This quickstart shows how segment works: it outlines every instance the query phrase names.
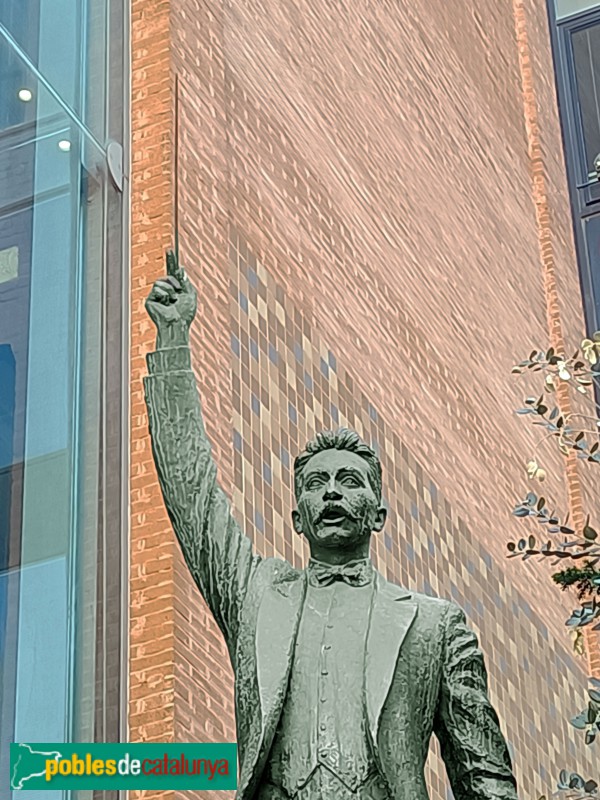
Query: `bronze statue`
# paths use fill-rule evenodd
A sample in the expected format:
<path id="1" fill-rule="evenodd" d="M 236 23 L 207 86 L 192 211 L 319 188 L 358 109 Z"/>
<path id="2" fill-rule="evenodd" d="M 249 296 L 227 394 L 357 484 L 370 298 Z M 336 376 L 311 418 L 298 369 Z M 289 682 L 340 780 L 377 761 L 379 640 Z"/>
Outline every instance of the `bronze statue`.
<path id="1" fill-rule="evenodd" d="M 196 310 L 196 293 L 172 252 L 167 253 L 167 276 L 154 284 L 145 306 L 157 327 L 157 350 L 148 355 L 149 376 L 144 379 L 154 457 L 164 500 L 187 565 L 224 636 L 235 675 L 235 709 L 240 771 L 237 798 L 246 800 L 427 800 L 424 772 L 431 735 L 436 733 L 456 800 L 516 800 L 516 785 L 507 746 L 487 692 L 487 676 L 482 653 L 461 609 L 452 602 L 408 591 L 385 580 L 369 561 L 370 535 L 382 529 L 387 515 L 381 500 L 381 463 L 371 448 L 349 429 L 318 434 L 293 464 L 297 509 L 293 511 L 294 529 L 309 540 L 311 556 L 307 569 L 297 570 L 283 559 L 259 557 L 233 518 L 227 498 L 218 485 L 191 364 L 188 335 Z"/>

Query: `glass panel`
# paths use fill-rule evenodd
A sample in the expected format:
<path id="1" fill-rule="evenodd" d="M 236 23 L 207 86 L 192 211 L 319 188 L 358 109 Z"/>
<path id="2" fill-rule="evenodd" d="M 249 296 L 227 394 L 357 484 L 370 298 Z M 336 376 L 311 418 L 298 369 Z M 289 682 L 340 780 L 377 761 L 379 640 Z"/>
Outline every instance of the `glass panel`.
<path id="1" fill-rule="evenodd" d="M 592 2 L 589 0 L 555 0 L 556 10 L 556 15 L 558 19 L 578 13 L 600 7 L 600 3 L 595 0 Z"/>
<path id="2" fill-rule="evenodd" d="M 0 64 L 11 65 L 31 90 L 26 100 L 6 93 L 15 83 L 2 84 L 0 100 L 0 204 L 0 381 L 10 389 L 0 404 L 0 671 L 7 679 L 0 684 L 0 759 L 7 759 L 9 741 L 93 741 L 93 713 L 95 693 L 96 572 L 100 430 L 103 245 L 105 194 L 105 155 L 22 65 L 0 36 Z M 40 792 L 40 800 L 59 800 L 61 792 Z M 8 774 L 8 763 L 1 763 L 0 774 Z"/>
<path id="3" fill-rule="evenodd" d="M 106 43 L 107 25 L 107 0 L 6 0 L 0 0 L 0 23 L 5 33 L 23 53 L 25 60 L 38 70 L 67 104 L 103 144 L 105 136 Z M 22 76 L 6 71 L 0 60 L 1 92 L 13 97 L 21 88 L 33 88 L 22 81 Z"/>
<path id="4" fill-rule="evenodd" d="M 591 301 L 588 305 L 589 309 L 594 315 L 594 320 L 589 320 L 588 324 L 594 325 L 593 330 L 600 330 L 600 215 L 595 215 L 584 220 L 584 232 L 589 265 L 590 269 L 589 280 L 589 289 L 592 295 Z"/>
<path id="5" fill-rule="evenodd" d="M 576 83 L 576 95 L 578 102 L 580 133 L 582 142 L 582 176 L 585 180 L 588 173 L 592 171 L 595 159 L 600 153 L 600 23 L 572 33 L 572 42 Z M 600 199 L 600 183 L 589 189 L 590 199 L 595 200 Z"/>

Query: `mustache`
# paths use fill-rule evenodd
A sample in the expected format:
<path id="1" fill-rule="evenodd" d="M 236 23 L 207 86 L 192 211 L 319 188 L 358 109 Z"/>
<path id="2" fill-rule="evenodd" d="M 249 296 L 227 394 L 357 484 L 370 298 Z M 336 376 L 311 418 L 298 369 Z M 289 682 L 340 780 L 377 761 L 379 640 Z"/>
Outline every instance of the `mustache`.
<path id="1" fill-rule="evenodd" d="M 326 506 L 318 516 L 316 521 L 319 523 L 327 516 L 335 514 L 342 516 L 352 521 L 358 521 L 359 517 L 353 514 L 343 506 L 334 504 L 331 504 Z"/>

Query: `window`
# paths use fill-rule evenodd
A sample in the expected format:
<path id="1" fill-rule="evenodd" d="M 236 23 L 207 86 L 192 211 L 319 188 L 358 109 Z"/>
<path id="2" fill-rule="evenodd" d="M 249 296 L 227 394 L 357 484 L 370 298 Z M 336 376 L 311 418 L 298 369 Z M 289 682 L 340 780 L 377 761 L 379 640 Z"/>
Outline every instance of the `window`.
<path id="1" fill-rule="evenodd" d="M 561 19 L 595 8 L 598 4 L 595 0 L 591 2 L 588 0 L 554 0 L 555 6 L 555 14 L 557 19 Z"/>
<path id="2" fill-rule="evenodd" d="M 123 83 L 125 62 L 123 4 L 118 0 L 0 1 L 0 675 L 0 775 L 8 775 L 9 741 L 118 741 L 122 727 L 120 642 L 123 607 L 120 586 L 123 527 L 121 516 L 124 468 L 120 461 L 124 423 L 122 398 L 128 387 L 123 379 L 122 302 L 127 280 L 123 264 L 123 215 L 127 204 L 108 176 L 106 151 L 109 139 L 124 142 Z M 42 792 L 39 800 L 60 800 L 61 791 Z"/>
<path id="3" fill-rule="evenodd" d="M 596 168 L 600 154 L 600 2 L 591 3 L 587 0 L 550 0 L 551 18 L 551 31 L 554 50 L 557 83 L 569 184 L 574 221 L 575 238 L 578 255 L 587 329 L 590 333 L 600 328 L 600 183 L 596 179 Z"/>

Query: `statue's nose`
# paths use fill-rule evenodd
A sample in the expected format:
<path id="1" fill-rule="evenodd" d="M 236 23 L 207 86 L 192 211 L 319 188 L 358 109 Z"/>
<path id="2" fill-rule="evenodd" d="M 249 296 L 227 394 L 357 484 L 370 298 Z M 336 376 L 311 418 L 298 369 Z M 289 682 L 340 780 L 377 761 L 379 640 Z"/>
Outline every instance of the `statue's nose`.
<path id="1" fill-rule="evenodd" d="M 325 498 L 337 497 L 341 496 L 339 489 L 334 476 L 332 476 L 327 484 L 325 494 Z"/>

